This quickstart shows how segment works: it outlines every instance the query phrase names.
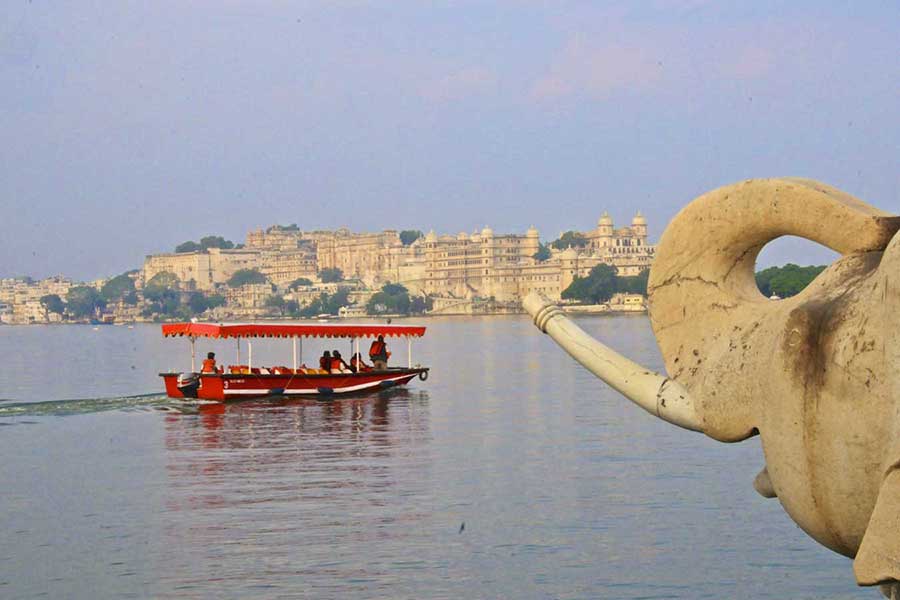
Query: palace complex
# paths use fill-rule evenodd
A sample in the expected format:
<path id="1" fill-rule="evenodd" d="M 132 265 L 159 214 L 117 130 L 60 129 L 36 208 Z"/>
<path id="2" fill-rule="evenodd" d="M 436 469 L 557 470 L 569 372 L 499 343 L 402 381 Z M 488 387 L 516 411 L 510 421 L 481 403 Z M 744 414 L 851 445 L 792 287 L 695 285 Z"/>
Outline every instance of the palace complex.
<path id="1" fill-rule="evenodd" d="M 141 270 L 125 273 L 132 281 L 130 298 L 120 294 L 97 304 L 91 318 L 130 321 L 166 316 L 190 303 L 194 312 L 204 312 L 204 297 L 217 303 L 217 318 L 266 316 L 289 302 L 303 308 L 345 287 L 347 305 L 339 307 L 342 315 L 365 314 L 367 301 L 387 283 L 400 283 L 414 296 L 427 295 L 431 313 L 479 313 L 518 312 L 521 300 L 531 291 L 540 291 L 556 301 L 576 277 L 585 277 L 599 263 L 615 266 L 620 276 L 634 276 L 650 266 L 656 247 L 648 243 L 646 219 L 638 212 L 627 227 L 615 228 L 612 219 L 604 212 L 594 229 L 568 234 L 547 251 L 542 249 L 539 232 L 533 226 L 523 234 L 498 234 L 488 227 L 469 233 L 442 236 L 432 231 L 413 240 L 415 232 L 384 231 L 372 233 L 355 233 L 347 229 L 302 231 L 297 225 L 271 227 L 248 233 L 244 244 L 234 248 L 220 248 L 148 255 Z M 68 293 L 73 287 L 90 288 L 99 294 L 110 279 L 77 284 L 60 276 L 32 282 L 29 278 L 0 279 L 0 324 L 59 322 L 66 319 L 87 319 L 85 315 L 72 314 Z M 178 280 L 174 297 L 145 296 L 146 284 L 162 273 L 172 274 L 161 281 Z M 257 270 L 266 279 L 248 281 L 233 288 L 228 282 L 242 270 Z M 614 310 L 643 308 L 643 300 L 639 298 L 613 298 L 609 303 L 622 305 Z M 345 280 L 340 284 L 321 280 L 324 271 L 339 268 Z M 62 299 L 66 307 L 61 313 L 57 307 Z M 56 304 L 43 298 L 57 296 Z"/>
<path id="2" fill-rule="evenodd" d="M 656 247 L 648 243 L 646 219 L 639 213 L 633 218 L 630 226 L 616 229 L 609 215 L 604 213 L 593 230 L 578 233 L 578 243 L 568 248 L 552 249 L 548 260 L 534 258 L 540 247 L 539 231 L 532 227 L 524 234 L 496 234 L 488 227 L 470 234 L 438 235 L 433 231 L 405 246 L 396 230 L 387 230 L 376 233 L 355 233 L 345 229 L 333 231 L 303 231 L 295 226 L 277 226 L 250 232 L 243 248 L 226 250 L 211 248 L 205 251 L 151 255 L 146 258 L 143 270 L 144 283 L 162 271 L 174 273 L 189 290 L 210 291 L 225 283 L 239 269 L 258 269 L 275 285 L 284 286 L 301 277 L 315 281 L 323 269 L 340 269 L 345 276 L 375 290 L 385 283 L 400 283 L 414 293 L 449 299 L 491 299 L 503 303 L 517 303 L 530 291 L 537 290 L 556 300 L 577 276 L 586 276 L 594 266 L 603 263 L 615 266 L 621 276 L 634 276 L 650 266 Z"/>

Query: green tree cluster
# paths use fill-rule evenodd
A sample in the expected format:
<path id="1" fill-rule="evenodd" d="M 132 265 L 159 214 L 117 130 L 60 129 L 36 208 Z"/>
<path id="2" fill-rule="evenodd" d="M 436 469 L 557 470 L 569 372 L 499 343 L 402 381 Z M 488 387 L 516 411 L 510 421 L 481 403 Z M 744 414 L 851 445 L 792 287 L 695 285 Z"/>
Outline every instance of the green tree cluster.
<path id="1" fill-rule="evenodd" d="M 588 240 L 580 233 L 571 230 L 564 233 L 561 237 L 550 244 L 554 249 L 563 250 L 569 247 L 578 248 L 584 247 L 588 244 Z"/>
<path id="2" fill-rule="evenodd" d="M 283 297 L 274 293 L 265 300 L 264 305 L 267 308 L 272 309 L 282 316 L 286 313 L 286 307 L 287 303 Z"/>
<path id="3" fill-rule="evenodd" d="M 349 288 L 345 288 L 341 287 L 333 294 L 322 293 L 320 296 L 304 307 L 299 309 L 298 315 L 304 317 L 314 317 L 321 314 L 337 315 L 340 308 L 349 304 Z"/>
<path id="4" fill-rule="evenodd" d="M 572 299 L 583 303 L 594 304 L 606 302 L 616 293 L 630 293 L 646 295 L 649 269 L 643 270 L 639 275 L 629 277 L 619 276 L 615 267 L 602 263 L 592 268 L 587 277 L 575 277 L 572 283 L 560 296 L 564 299 Z"/>
<path id="5" fill-rule="evenodd" d="M 141 313 L 148 317 L 156 315 L 158 317 L 187 319 L 200 314 L 208 310 L 225 304 L 225 298 L 218 294 L 205 295 L 200 292 L 193 292 L 186 295 L 181 292 L 179 280 L 175 274 L 170 272 L 160 272 L 148 281 L 143 290 L 144 298 L 147 305 Z"/>
<path id="6" fill-rule="evenodd" d="M 199 292 L 192 292 L 188 299 L 187 306 L 190 310 L 191 316 L 201 314 L 207 310 L 225 305 L 225 298 L 218 294 L 212 294 L 207 296 Z"/>
<path id="7" fill-rule="evenodd" d="M 383 286 L 381 290 L 372 295 L 366 306 L 367 313 L 371 315 L 398 314 L 421 314 L 432 308 L 432 301 L 430 297 L 411 296 L 403 285 L 389 283 Z"/>
<path id="8" fill-rule="evenodd" d="M 319 273 L 320 280 L 324 283 L 333 283 L 340 282 L 344 280 L 344 276 L 340 268 L 327 268 L 326 269 L 322 269 Z"/>
<path id="9" fill-rule="evenodd" d="M 782 298 L 794 296 L 806 288 L 827 266 L 808 266 L 802 267 L 792 263 L 788 263 L 782 267 L 771 267 L 756 273 L 756 283 L 762 294 L 768 297 L 774 294 Z"/>
<path id="10" fill-rule="evenodd" d="M 266 231 L 269 233 L 276 231 L 295 232 L 299 232 L 299 227 L 296 223 L 292 223 L 288 225 L 274 225 L 269 227 Z"/>
<path id="11" fill-rule="evenodd" d="M 404 230 L 399 233 L 400 240 L 404 246 L 409 246 L 419 238 L 424 237 L 424 233 L 419 230 Z"/>
<path id="12" fill-rule="evenodd" d="M 174 273 L 163 271 L 153 276 L 144 286 L 143 293 L 147 306 L 142 313 L 146 316 L 155 314 L 166 315 L 174 315 L 181 304 L 180 281 Z"/>
<path id="13" fill-rule="evenodd" d="M 221 236 L 204 236 L 199 242 L 187 241 L 175 247 L 175 253 L 183 253 L 200 251 L 204 251 L 210 248 L 230 249 L 234 249 L 235 245 L 232 241 L 228 240 Z"/>
<path id="14" fill-rule="evenodd" d="M 648 268 L 641 271 L 639 275 L 635 276 L 617 276 L 617 292 L 635 294 L 640 294 L 647 297 L 648 291 L 648 282 L 650 270 Z"/>
<path id="15" fill-rule="evenodd" d="M 49 294 L 41 297 L 40 300 L 41 305 L 49 312 L 52 313 L 63 314 L 65 310 L 65 304 L 58 294 Z"/>
<path id="16" fill-rule="evenodd" d="M 301 287 L 308 287 L 313 285 L 313 282 L 307 278 L 302 277 L 297 279 L 296 279 L 289 284 L 288 288 L 290 291 L 294 291 Z"/>
<path id="17" fill-rule="evenodd" d="M 100 293 L 101 297 L 108 303 L 123 301 L 127 304 L 132 305 L 137 304 L 137 295 L 135 289 L 134 280 L 127 274 L 122 274 L 108 280 L 101 288 Z"/>
<path id="18" fill-rule="evenodd" d="M 253 284 L 267 283 L 267 279 L 265 275 L 256 269 L 238 269 L 227 282 L 227 285 L 232 288 L 240 287 L 244 285 Z"/>
<path id="19" fill-rule="evenodd" d="M 76 318 L 82 318 L 93 317 L 97 311 L 101 310 L 106 307 L 106 302 L 95 288 L 88 286 L 74 286 L 69 289 L 66 299 L 66 307 L 68 314 Z"/>
<path id="20" fill-rule="evenodd" d="M 539 262 L 543 262 L 551 258 L 551 252 L 549 246 L 539 242 L 539 247 L 538 251 L 533 254 L 532 258 Z"/>

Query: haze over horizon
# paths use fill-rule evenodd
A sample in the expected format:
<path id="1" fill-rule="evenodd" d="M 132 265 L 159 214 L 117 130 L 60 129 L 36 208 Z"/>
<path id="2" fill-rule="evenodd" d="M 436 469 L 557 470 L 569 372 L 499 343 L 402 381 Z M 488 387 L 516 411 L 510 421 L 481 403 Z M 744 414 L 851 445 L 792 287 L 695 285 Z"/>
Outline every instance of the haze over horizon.
<path id="1" fill-rule="evenodd" d="M 900 213 L 900 41 L 900 9 L 896 2 L 757 2 L 749 5 L 695 0 L 533 3 L 515 2 L 244 2 L 199 0 L 195 2 L 11 2 L 0 21 L 0 209 L 0 276 L 64 274 L 81 280 L 109 276 L 141 266 L 145 254 L 170 251 L 180 242 L 217 234 L 241 243 L 249 229 L 294 222 L 304 229 L 348 227 L 358 231 L 410 228 L 452 233 L 490 226 L 497 232 L 522 232 L 534 224 L 547 242 L 563 230 L 591 228 L 605 209 L 620 227 L 639 209 L 646 215 L 654 243 L 671 217 L 693 198 L 716 187 L 752 177 L 799 176 L 821 180 L 891 213 Z M 765 256 L 768 263 L 829 261 L 830 253 L 790 243 L 777 246 Z"/>

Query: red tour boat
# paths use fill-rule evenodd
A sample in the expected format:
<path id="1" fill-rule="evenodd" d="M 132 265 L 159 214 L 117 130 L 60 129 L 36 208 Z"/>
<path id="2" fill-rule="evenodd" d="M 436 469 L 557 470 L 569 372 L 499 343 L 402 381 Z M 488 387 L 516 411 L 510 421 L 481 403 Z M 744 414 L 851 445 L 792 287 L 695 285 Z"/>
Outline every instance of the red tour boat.
<path id="1" fill-rule="evenodd" d="M 160 373 L 165 382 L 167 396 L 175 398 L 196 398 L 220 401 L 280 395 L 289 396 L 338 394 L 381 389 L 409 383 L 413 378 L 428 379 L 429 367 L 412 366 L 411 338 L 424 336 L 425 327 L 394 325 L 309 324 L 214 324 L 189 322 L 161 325 L 164 337 L 188 337 L 191 345 L 191 373 L 168 372 Z M 349 338 L 353 352 L 360 353 L 360 339 L 377 337 L 406 338 L 408 349 L 408 366 L 374 370 L 334 372 L 306 366 L 302 363 L 302 338 Z M 197 337 L 210 338 L 234 338 L 237 343 L 237 364 L 222 368 L 215 372 L 196 372 L 195 341 Z M 254 366 L 252 358 L 252 338 L 293 338 L 293 352 L 291 366 Z M 241 339 L 247 339 L 247 363 L 241 364 Z M 298 359 L 298 338 L 300 338 L 300 354 Z"/>

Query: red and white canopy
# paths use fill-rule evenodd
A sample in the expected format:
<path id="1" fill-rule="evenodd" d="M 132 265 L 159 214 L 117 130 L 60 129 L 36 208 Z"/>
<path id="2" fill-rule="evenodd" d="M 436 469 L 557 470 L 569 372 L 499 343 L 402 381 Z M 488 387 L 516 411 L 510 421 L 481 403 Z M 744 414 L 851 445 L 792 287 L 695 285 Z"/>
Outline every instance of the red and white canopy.
<path id="1" fill-rule="evenodd" d="M 185 322 L 187 323 L 162 324 L 162 332 L 165 337 L 177 337 L 240 338 L 281 338 L 304 337 L 345 338 L 376 337 L 380 335 L 387 337 L 401 337 L 405 336 L 420 337 L 424 335 L 426 327 L 421 326 L 384 325 L 370 324 L 281 324 L 277 323 L 265 324 L 252 323 L 248 324 L 218 324 Z"/>

